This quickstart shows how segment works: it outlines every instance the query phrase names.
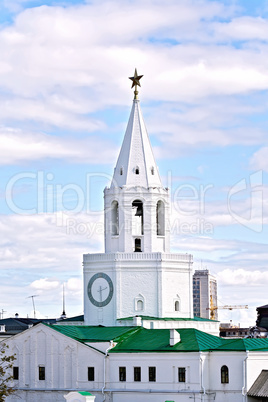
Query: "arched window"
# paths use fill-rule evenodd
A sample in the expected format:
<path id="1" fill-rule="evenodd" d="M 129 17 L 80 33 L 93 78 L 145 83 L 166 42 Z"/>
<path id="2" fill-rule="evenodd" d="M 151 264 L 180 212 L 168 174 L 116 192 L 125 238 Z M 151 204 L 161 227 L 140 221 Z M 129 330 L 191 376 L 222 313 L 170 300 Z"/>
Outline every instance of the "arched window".
<path id="1" fill-rule="evenodd" d="M 135 174 L 138 175 L 139 175 L 139 168 L 137 165 L 135 169 Z"/>
<path id="2" fill-rule="evenodd" d="M 113 201 L 111 207 L 111 226 L 112 224 L 111 231 L 112 235 L 115 236 L 119 234 L 119 218 L 118 203 L 117 201 Z"/>
<path id="3" fill-rule="evenodd" d="M 175 311 L 179 311 L 179 301 L 175 301 Z"/>
<path id="4" fill-rule="evenodd" d="M 154 167 L 151 167 L 151 174 L 154 175 Z"/>
<path id="5" fill-rule="evenodd" d="M 139 312 L 144 311 L 145 306 L 145 302 L 144 297 L 142 294 L 139 294 L 135 297 L 134 302 L 134 308 L 136 312 Z"/>
<path id="6" fill-rule="evenodd" d="M 120 170 L 120 175 L 123 175 L 123 167 L 121 167 Z"/>
<path id="7" fill-rule="evenodd" d="M 143 235 L 143 205 L 142 201 L 138 200 L 134 200 L 132 204 L 132 235 L 137 236 Z"/>
<path id="8" fill-rule="evenodd" d="M 227 366 L 225 365 L 221 367 L 221 383 L 224 384 L 229 383 L 229 371 Z"/>
<path id="9" fill-rule="evenodd" d="M 157 231 L 157 235 L 160 236 L 164 236 L 165 234 L 165 207 L 163 201 L 159 201 L 157 202 L 156 213 L 156 217 Z"/>

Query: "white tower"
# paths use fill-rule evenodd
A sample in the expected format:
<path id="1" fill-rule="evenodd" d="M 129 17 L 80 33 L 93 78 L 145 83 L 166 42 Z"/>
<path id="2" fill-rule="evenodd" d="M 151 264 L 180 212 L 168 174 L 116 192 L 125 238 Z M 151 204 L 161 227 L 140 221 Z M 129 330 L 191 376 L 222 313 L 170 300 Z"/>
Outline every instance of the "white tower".
<path id="1" fill-rule="evenodd" d="M 132 87 L 135 86 L 135 96 L 127 128 L 110 187 L 104 189 L 105 239 L 105 254 L 85 254 L 83 262 L 84 268 L 84 303 L 85 325 L 118 325 L 118 319 L 138 315 L 160 318 L 193 318 L 192 299 L 192 256 L 187 254 L 170 254 L 169 198 L 168 189 L 163 188 L 146 129 L 139 104 L 137 87 L 142 76 L 138 76 L 135 69 Z"/>

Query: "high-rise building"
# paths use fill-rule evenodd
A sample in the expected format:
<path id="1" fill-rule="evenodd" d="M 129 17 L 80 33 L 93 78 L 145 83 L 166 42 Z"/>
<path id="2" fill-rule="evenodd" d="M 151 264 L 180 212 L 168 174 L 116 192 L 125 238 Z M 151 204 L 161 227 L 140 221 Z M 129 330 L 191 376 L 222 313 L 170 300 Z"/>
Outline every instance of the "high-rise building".
<path id="1" fill-rule="evenodd" d="M 218 319 L 217 304 L 217 282 L 214 276 L 210 274 L 209 270 L 196 270 L 193 276 L 193 304 L 194 316 L 198 317 L 207 318 L 212 318 L 216 321 Z"/>

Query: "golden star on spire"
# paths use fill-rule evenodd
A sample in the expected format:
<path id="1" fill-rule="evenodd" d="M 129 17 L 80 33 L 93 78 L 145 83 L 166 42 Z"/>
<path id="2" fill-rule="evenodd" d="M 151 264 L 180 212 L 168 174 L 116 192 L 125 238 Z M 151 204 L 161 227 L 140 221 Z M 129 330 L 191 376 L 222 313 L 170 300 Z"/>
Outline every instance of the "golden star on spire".
<path id="1" fill-rule="evenodd" d="M 132 89 L 135 85 L 135 89 L 134 93 L 135 95 L 134 99 L 138 99 L 138 95 L 137 86 L 141 86 L 139 80 L 140 82 L 140 79 L 144 76 L 142 75 L 138 75 L 137 73 L 137 69 L 135 68 L 134 76 L 133 77 L 129 77 L 130 80 L 132 80 L 132 87 L 131 87 Z"/>

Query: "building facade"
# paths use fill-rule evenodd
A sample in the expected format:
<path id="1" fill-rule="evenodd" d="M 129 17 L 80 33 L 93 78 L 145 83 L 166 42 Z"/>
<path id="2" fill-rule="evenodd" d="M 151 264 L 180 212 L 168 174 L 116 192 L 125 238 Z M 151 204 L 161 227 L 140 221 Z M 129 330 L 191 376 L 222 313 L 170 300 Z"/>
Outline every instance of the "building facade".
<path id="1" fill-rule="evenodd" d="M 215 277 L 210 274 L 209 270 L 196 270 L 193 276 L 193 304 L 194 316 L 199 317 L 218 320 L 217 303 L 217 282 Z"/>
<path id="2" fill-rule="evenodd" d="M 236 402 L 260 400 L 246 395 L 264 370 L 268 371 L 268 339 L 225 339 L 208 334 L 195 329 L 156 329 L 152 330 L 141 327 L 62 326 L 39 324 L 5 341 L 9 346 L 9 353 L 16 354 L 14 385 L 17 389 L 16 393 L 6 398 L 7 402 L 23 401 L 28 402 L 64 402 L 64 396 L 73 391 L 89 392 L 96 397 L 95 402 L 148 402 L 183 402 L 193 399 L 197 401 Z"/>

